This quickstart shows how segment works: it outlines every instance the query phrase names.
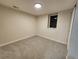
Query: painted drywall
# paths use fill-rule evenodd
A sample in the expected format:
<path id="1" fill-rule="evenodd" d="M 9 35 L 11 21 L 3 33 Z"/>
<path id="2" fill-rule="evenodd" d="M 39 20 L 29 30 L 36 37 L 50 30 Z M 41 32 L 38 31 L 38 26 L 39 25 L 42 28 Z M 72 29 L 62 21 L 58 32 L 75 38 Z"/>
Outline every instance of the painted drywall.
<path id="1" fill-rule="evenodd" d="M 75 9 L 74 7 L 72 18 L 73 21 L 71 25 L 71 29 L 70 32 L 71 30 L 68 42 L 68 52 L 67 59 L 78 59 L 78 7 L 76 7 Z"/>
<path id="2" fill-rule="evenodd" d="M 13 9 L 2 6 L 0 6 L 0 45 L 3 44 L 4 46 L 5 43 L 17 41 L 21 39 L 24 39 L 32 36 L 37 35 L 50 39 L 58 42 L 66 44 L 67 42 L 67 38 L 69 30 L 71 19 L 70 20 L 72 12 L 71 10 L 70 10 L 59 12 L 58 15 L 57 28 L 56 29 L 54 28 L 49 28 L 47 27 L 48 23 L 48 15 L 44 15 L 37 17 L 30 15 L 20 11 L 13 10 Z"/>
<path id="3" fill-rule="evenodd" d="M 16 41 L 20 39 L 23 39 L 34 35 L 36 34 L 35 30 L 36 32 L 36 20 L 35 22 L 36 18 L 33 16 L 28 14 L 18 11 L 8 8 L 4 7 L 5 6 L 0 6 L 0 45 L 3 44 L 13 41 L 15 41 L 16 39 Z"/>
<path id="4" fill-rule="evenodd" d="M 46 27 L 48 26 L 48 15 L 39 16 L 37 22 L 38 31 L 37 29 L 37 35 L 39 35 L 46 38 L 59 42 L 65 44 L 67 44 L 67 42 L 69 30 L 70 25 L 71 21 L 72 10 L 68 10 L 60 12 L 59 11 L 58 15 L 57 28 L 50 28 Z"/>

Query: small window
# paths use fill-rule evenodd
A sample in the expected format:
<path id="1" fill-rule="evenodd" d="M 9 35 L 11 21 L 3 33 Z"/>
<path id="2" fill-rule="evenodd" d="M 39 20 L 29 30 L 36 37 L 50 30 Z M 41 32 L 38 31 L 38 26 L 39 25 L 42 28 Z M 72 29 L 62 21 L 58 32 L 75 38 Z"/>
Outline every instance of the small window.
<path id="1" fill-rule="evenodd" d="M 49 23 L 48 21 L 49 25 L 48 24 L 49 28 L 56 28 L 57 26 L 57 19 L 58 15 L 56 14 L 54 15 L 49 15 Z"/>

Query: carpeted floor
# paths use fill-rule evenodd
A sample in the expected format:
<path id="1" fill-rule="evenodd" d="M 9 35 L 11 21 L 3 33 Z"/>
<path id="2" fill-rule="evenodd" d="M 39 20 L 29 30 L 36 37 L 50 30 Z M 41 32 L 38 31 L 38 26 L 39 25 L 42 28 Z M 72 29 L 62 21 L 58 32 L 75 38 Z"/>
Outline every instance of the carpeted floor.
<path id="1" fill-rule="evenodd" d="M 67 50 L 66 45 L 61 44 L 47 39 L 41 37 L 35 36 L 36 37 L 31 37 L 31 38 L 20 41 L 17 42 L 3 47 L 0 47 L 0 59 L 66 59 L 66 54 Z"/>

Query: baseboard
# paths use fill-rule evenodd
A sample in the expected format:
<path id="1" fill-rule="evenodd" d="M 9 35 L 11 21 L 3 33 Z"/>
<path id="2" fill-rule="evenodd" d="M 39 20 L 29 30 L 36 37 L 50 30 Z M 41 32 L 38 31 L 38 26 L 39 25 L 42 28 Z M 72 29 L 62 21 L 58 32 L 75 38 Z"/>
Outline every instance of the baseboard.
<path id="1" fill-rule="evenodd" d="M 52 40 L 61 44 L 68 45 L 66 43 L 59 41 L 58 41 L 54 39 L 48 38 L 50 37 L 43 36 L 39 34 L 36 35 L 47 39 Z"/>
<path id="2" fill-rule="evenodd" d="M 52 40 L 59 43 L 67 45 L 65 43 L 57 41 L 48 37 L 44 36 L 37 34 L 39 35 L 32 35 L 25 37 L 19 38 L 21 39 L 17 39 L 13 41 L 11 41 L 6 43 L 0 44 L 0 47 L 8 45 L 16 42 L 22 40 L 27 39 L 34 36 L 39 36 L 47 39 Z"/>
<path id="3" fill-rule="evenodd" d="M 37 35 L 30 35 L 30 36 L 19 38 L 21 39 L 17 39 L 13 41 L 11 41 L 6 43 L 0 44 L 0 47 L 8 45 L 16 42 L 22 40 L 27 39 L 31 37 L 35 36 Z"/>

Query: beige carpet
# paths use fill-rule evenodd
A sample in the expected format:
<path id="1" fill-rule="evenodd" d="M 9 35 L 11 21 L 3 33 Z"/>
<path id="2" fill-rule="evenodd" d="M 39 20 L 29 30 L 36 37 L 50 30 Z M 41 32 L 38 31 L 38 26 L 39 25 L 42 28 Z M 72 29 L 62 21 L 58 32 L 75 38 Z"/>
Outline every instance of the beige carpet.
<path id="1" fill-rule="evenodd" d="M 2 47 L 0 47 L 0 59 L 66 59 L 66 51 L 67 53 L 66 45 L 61 44 L 47 39 L 41 37 L 35 36 L 36 37 L 31 37 L 31 38 L 20 41 L 6 46 Z"/>

